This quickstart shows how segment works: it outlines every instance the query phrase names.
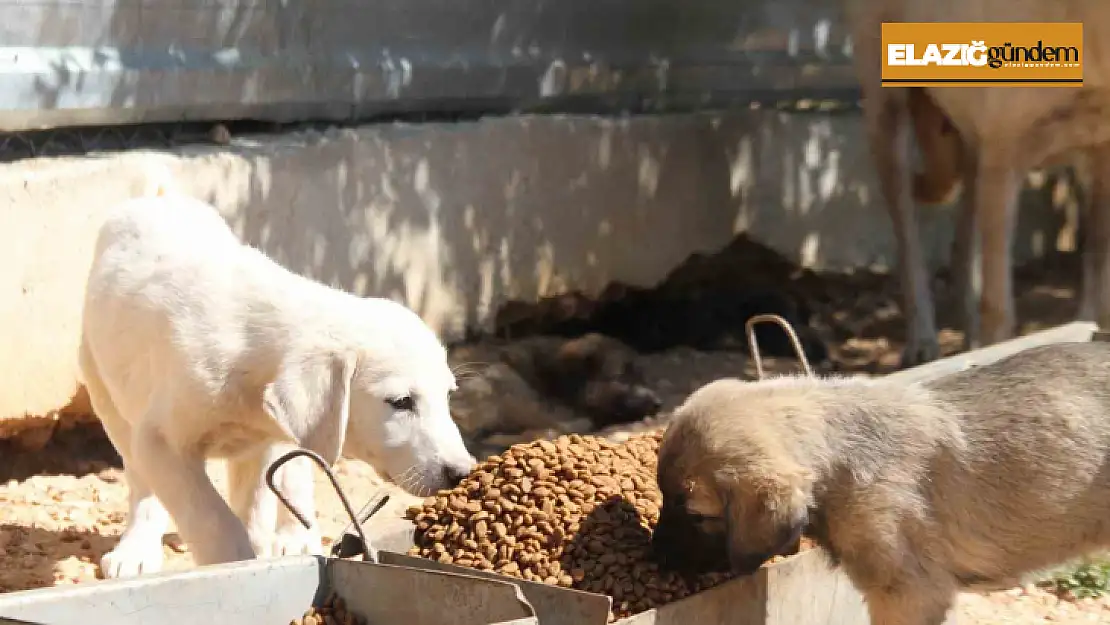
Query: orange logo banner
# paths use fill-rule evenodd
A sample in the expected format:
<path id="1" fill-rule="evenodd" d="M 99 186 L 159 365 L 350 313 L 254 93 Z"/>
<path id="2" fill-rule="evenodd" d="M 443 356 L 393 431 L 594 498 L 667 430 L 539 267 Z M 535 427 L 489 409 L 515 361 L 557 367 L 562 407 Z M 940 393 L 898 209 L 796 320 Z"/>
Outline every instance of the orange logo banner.
<path id="1" fill-rule="evenodd" d="M 925 86 L 1006 86 L 1081 87 L 1083 83 L 1083 23 L 899 23 L 882 23 L 882 85 L 892 87 Z"/>

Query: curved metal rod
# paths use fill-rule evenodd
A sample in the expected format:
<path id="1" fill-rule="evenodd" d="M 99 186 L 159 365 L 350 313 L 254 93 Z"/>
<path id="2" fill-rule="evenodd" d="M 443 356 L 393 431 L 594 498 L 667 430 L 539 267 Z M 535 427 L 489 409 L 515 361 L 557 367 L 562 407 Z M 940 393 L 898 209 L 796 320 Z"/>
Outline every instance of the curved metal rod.
<path id="1" fill-rule="evenodd" d="M 780 326 L 787 334 L 795 351 L 797 358 L 808 376 L 813 377 L 813 371 L 807 359 L 800 341 L 790 323 L 780 316 L 772 314 L 761 314 L 749 318 L 745 325 L 751 354 L 756 366 L 758 379 L 763 380 L 764 374 L 761 356 L 755 334 L 755 325 L 762 322 L 771 322 Z"/>
<path id="2" fill-rule="evenodd" d="M 315 452 L 305 449 L 294 449 L 275 460 L 266 471 L 265 478 L 266 484 L 279 500 L 302 524 L 307 529 L 311 529 L 311 523 L 276 487 L 274 483 L 274 475 L 279 468 L 294 458 L 300 456 L 308 457 L 315 462 L 328 478 L 340 500 L 359 537 L 363 544 L 363 554 L 368 561 L 377 562 L 377 555 L 363 531 L 362 524 L 358 522 L 358 518 L 337 479 L 325 460 Z M 371 515 L 378 510 L 389 497 L 385 497 L 379 506 L 372 511 Z"/>
<path id="3" fill-rule="evenodd" d="M 390 498 L 387 493 L 381 493 L 371 498 L 368 502 L 358 514 L 357 524 L 360 525 L 364 524 L 372 517 L 383 508 Z M 344 537 L 356 522 L 352 521 L 339 533 L 340 541 Z"/>

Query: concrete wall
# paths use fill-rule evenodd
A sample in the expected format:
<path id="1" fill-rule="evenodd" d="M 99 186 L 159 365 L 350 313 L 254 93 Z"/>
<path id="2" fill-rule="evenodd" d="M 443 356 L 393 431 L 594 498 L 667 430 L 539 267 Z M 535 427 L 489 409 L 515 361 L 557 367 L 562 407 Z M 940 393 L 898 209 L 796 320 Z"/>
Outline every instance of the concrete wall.
<path id="1" fill-rule="evenodd" d="M 181 0 L 157 3 L 148 0 L 0 0 L 0 132 L 64 126 L 252 118 L 283 121 L 364 119 L 371 114 L 457 110 L 614 112 L 628 106 L 654 112 L 681 110 L 799 92 L 819 93 L 857 91 L 839 0 L 605 0 L 485 0 L 479 3 L 450 0 L 281 0 Z"/>
<path id="2" fill-rule="evenodd" d="M 878 196 L 857 115 L 791 114 L 753 109 L 723 116 L 679 115 L 612 120 L 578 117 L 496 119 L 451 125 L 391 125 L 281 136 L 235 138 L 230 148 L 188 148 L 169 153 L 127 153 L 26 161 L 0 167 L 0 221 L 8 238 L 0 256 L 0 415 L 13 428 L 12 417 L 51 415 L 80 395 L 76 357 L 83 284 L 97 227 L 106 209 L 144 185 L 146 163 L 165 163 L 177 174 L 179 186 L 218 205 L 239 234 L 291 269 L 354 292 L 394 297 L 413 307 L 448 340 L 458 338 L 466 326 L 481 327 L 507 298 L 532 299 L 572 287 L 594 292 L 612 280 L 652 285 L 693 251 L 714 251 L 744 229 L 804 264 L 827 270 L 890 265 L 894 250 L 889 225 Z M 1056 241 L 1063 215 L 1045 202 L 1045 191 L 1031 190 L 1026 202 L 1016 254 L 1023 260 Z M 940 260 L 947 250 L 947 212 L 941 209 L 922 210 L 929 257 Z"/>

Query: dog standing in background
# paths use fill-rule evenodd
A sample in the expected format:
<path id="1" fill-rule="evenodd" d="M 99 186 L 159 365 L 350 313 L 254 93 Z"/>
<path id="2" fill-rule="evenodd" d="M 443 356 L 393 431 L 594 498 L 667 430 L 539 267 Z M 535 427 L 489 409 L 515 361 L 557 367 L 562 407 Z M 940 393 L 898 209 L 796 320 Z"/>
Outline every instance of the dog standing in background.
<path id="1" fill-rule="evenodd" d="M 958 182 L 963 192 L 957 209 L 951 265 L 967 345 L 972 349 L 1012 337 L 1017 329 L 1012 270 L 1012 256 L 1022 175 L 1032 168 L 1076 163 L 1086 184 L 1083 230 L 1083 290 L 1078 318 L 1094 320 L 1102 327 L 1110 326 L 1110 176 L 1110 87 L 1110 4 L 1088 0 L 931 0 L 842 0 L 853 44 L 853 58 L 863 97 L 863 115 L 868 144 L 881 194 L 897 239 L 898 271 L 907 335 L 902 364 L 909 367 L 940 357 L 933 298 L 911 191 L 916 184 L 919 199 L 944 199 Z M 882 87 L 881 25 L 885 22 L 1072 22 L 1084 24 L 1084 87 L 1071 89 L 1031 86 L 997 87 Z M 916 132 L 926 171 L 914 181 L 910 172 L 911 125 Z"/>
<path id="2" fill-rule="evenodd" d="M 457 386 L 441 342 L 414 311 L 387 299 L 357 297 L 292 273 L 237 239 L 215 207 L 180 194 L 158 195 L 127 201 L 107 217 L 99 233 L 87 285 L 79 361 L 94 410 L 123 461 L 129 492 L 128 524 L 117 546 L 99 562 L 104 577 L 123 577 L 159 571 L 163 562 L 162 539 L 171 516 L 200 565 L 287 554 L 322 552 L 318 526 L 306 529 L 276 499 L 263 480 L 266 469 L 283 453 L 298 446 L 311 449 L 333 464 L 341 454 L 365 461 L 415 495 L 453 486 L 476 465 L 448 411 L 448 395 Z M 315 521 L 312 463 L 302 457 L 285 464 L 276 474 L 276 484 L 305 517 Z M 230 503 L 224 501 L 205 472 L 206 459 L 227 459 Z"/>
<path id="3" fill-rule="evenodd" d="M 792 552 L 803 533 L 809 534 L 846 573 L 865 598 L 873 625 L 941 625 L 960 590 L 987 590 L 1016 586 L 1024 575 L 1110 546 L 1110 342 L 1045 345 L 923 385 L 856 378 L 824 379 L 785 377 L 755 383 L 723 378 L 696 390 L 675 413 L 661 445 L 657 472 L 664 502 L 652 546 L 666 567 L 691 570 L 731 569 L 740 574 L 753 572 L 773 556 Z"/>

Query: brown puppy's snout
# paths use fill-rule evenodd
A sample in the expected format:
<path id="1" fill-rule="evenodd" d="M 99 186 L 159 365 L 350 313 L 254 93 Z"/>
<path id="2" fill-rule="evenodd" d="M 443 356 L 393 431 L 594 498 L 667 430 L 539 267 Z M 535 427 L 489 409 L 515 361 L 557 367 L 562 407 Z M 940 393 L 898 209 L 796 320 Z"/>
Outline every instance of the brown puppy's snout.
<path id="1" fill-rule="evenodd" d="M 674 514 L 667 511 L 665 507 L 661 512 L 660 518 L 653 532 L 651 542 L 651 552 L 653 557 L 663 568 L 676 569 L 682 568 L 683 561 L 681 548 L 678 543 L 676 535 L 678 531 L 677 526 L 681 521 L 674 518 Z"/>
<path id="2" fill-rule="evenodd" d="M 705 531 L 696 519 L 683 510 L 669 509 L 665 504 L 652 536 L 651 547 L 653 557 L 662 568 L 676 571 L 685 575 L 726 570 L 729 564 L 726 554 L 724 535 Z"/>

